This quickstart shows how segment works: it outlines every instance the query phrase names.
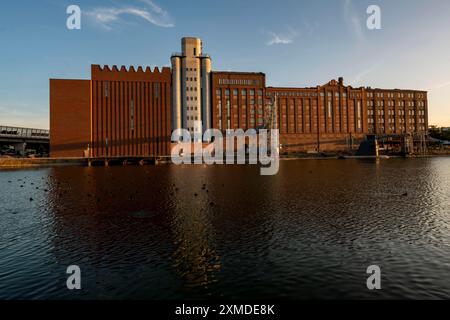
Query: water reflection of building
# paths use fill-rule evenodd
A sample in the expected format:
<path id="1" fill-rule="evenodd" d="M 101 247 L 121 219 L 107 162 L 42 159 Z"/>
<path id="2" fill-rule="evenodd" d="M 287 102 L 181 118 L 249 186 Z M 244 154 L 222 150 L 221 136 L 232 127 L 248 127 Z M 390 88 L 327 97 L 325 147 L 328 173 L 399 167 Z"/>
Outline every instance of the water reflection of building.
<path id="1" fill-rule="evenodd" d="M 217 281 L 216 274 L 221 270 L 221 260 L 219 254 L 215 248 L 215 232 L 212 220 L 214 208 L 210 206 L 208 198 L 209 194 L 206 190 L 206 186 L 200 187 L 200 180 L 197 175 L 190 170 L 180 170 L 176 167 L 170 167 L 170 174 L 173 176 L 171 180 L 184 190 L 191 187 L 182 187 L 181 185 L 185 183 L 194 184 L 198 185 L 198 193 L 194 200 L 189 199 L 194 196 L 183 191 L 176 191 L 173 196 L 173 214 L 171 232 L 175 248 L 172 254 L 173 264 L 185 286 L 189 288 L 205 289 Z M 201 174 L 205 181 L 211 181 L 212 177 L 207 176 L 211 174 L 211 170 L 201 170 Z M 193 205 L 191 201 L 198 201 L 201 205 Z"/>
<path id="2" fill-rule="evenodd" d="M 61 271 L 63 282 L 66 267 L 75 264 L 82 268 L 86 296 L 100 298 L 123 297 L 155 299 L 173 298 L 178 287 L 200 289 L 207 288 L 214 283 L 221 266 L 220 258 L 215 247 L 215 229 L 211 221 L 213 214 L 206 197 L 206 189 L 198 197 L 199 203 L 192 204 L 193 194 L 186 195 L 187 186 L 181 186 L 180 180 L 187 184 L 193 180 L 170 171 L 177 168 L 168 166 L 169 172 L 151 167 L 128 167 L 126 171 L 113 167 L 107 170 L 95 168 L 82 167 L 53 168 L 49 171 L 47 201 L 47 217 L 49 232 L 52 236 L 49 240 L 50 251 Z M 167 283 L 174 285 L 168 290 Z M 190 170 L 180 170 L 186 174 Z M 176 187 L 185 191 L 175 191 Z M 63 291 L 62 298 L 67 295 Z"/>

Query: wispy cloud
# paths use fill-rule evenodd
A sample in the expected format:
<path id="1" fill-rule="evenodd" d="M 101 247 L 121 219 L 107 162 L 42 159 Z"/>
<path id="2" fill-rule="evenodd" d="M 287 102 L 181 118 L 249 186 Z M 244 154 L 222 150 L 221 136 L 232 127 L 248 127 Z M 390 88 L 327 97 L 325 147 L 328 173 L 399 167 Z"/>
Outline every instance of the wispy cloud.
<path id="1" fill-rule="evenodd" d="M 132 16 L 140 18 L 156 26 L 166 28 L 174 27 L 175 25 L 172 18 L 169 13 L 150 0 L 141 0 L 142 7 L 131 6 L 113 7 L 97 7 L 83 13 L 92 19 L 92 20 L 108 30 L 111 30 L 114 23 L 123 22 L 126 16 Z"/>
<path id="2" fill-rule="evenodd" d="M 270 38 L 266 43 L 267 46 L 278 45 L 284 45 L 291 44 L 293 43 L 295 38 L 298 36 L 298 32 L 290 28 L 289 32 L 281 34 L 282 33 L 277 33 L 270 31 L 266 33 L 270 36 Z"/>
<path id="3" fill-rule="evenodd" d="M 360 15 L 358 15 L 354 7 L 352 0 L 344 0 L 344 18 L 346 23 L 348 27 L 353 33 L 357 39 L 357 40 L 361 41 L 365 40 L 365 37 L 363 27 L 363 23 L 360 18 Z"/>
<path id="4" fill-rule="evenodd" d="M 427 91 L 431 91 L 438 90 L 446 88 L 450 86 L 450 81 L 446 81 L 448 82 L 434 84 L 430 86 L 429 87 L 428 89 L 427 87 Z"/>
<path id="5" fill-rule="evenodd" d="M 353 86 L 362 85 L 362 81 L 371 73 L 377 69 L 379 68 L 383 61 L 379 61 L 375 63 L 362 70 L 354 76 L 352 82 L 351 80 L 351 85 Z"/>

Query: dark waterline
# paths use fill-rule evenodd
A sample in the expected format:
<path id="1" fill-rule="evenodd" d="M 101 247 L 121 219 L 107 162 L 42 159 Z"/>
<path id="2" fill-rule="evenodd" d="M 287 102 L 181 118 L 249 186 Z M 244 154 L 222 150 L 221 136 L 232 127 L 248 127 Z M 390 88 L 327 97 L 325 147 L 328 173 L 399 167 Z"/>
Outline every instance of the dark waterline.
<path id="1" fill-rule="evenodd" d="M 348 298 L 450 298 L 450 158 L 413 159 L 395 159 L 379 161 L 348 160 L 308 161 L 282 161 L 278 176 L 266 177 L 260 176 L 259 168 L 247 166 L 186 166 L 85 168 L 81 167 L 49 168 L 0 172 L 0 299 L 120 299 L 285 298 L 292 299 L 315 298 L 337 299 Z M 76 264 L 82 268 L 82 291 L 74 292 L 66 289 L 66 267 Z M 382 268 L 382 290 L 375 292 L 366 289 L 366 268 L 374 263 Z"/>

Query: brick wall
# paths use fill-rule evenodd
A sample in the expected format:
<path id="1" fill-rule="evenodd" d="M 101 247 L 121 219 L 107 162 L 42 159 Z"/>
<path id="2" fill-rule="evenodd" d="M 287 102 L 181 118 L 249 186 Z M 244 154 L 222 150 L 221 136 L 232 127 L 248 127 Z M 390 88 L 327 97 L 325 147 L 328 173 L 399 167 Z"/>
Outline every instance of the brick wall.
<path id="1" fill-rule="evenodd" d="M 90 141 L 90 80 L 60 80 L 50 79 L 50 153 L 51 157 L 84 157 Z"/>

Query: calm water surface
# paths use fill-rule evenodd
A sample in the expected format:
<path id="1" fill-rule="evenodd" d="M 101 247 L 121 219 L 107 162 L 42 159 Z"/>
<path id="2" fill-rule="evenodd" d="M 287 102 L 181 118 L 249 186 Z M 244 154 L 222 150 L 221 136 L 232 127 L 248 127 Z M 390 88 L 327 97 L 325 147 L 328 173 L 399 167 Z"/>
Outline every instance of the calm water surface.
<path id="1" fill-rule="evenodd" d="M 278 176 L 265 177 L 259 176 L 259 168 L 250 166 L 185 166 L 85 168 L 71 167 L 0 171 L 0 299 L 154 299 L 249 298 L 253 299 L 354 298 L 372 299 L 391 298 L 450 298 L 450 157 L 414 160 L 396 159 L 378 161 L 346 160 L 310 161 L 282 161 Z M 382 290 L 374 293 L 366 289 L 366 267 L 377 263 L 382 269 Z M 83 291 L 73 292 L 66 290 L 66 268 L 73 264 L 81 266 Z"/>

